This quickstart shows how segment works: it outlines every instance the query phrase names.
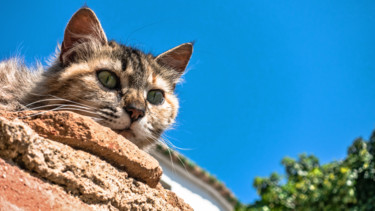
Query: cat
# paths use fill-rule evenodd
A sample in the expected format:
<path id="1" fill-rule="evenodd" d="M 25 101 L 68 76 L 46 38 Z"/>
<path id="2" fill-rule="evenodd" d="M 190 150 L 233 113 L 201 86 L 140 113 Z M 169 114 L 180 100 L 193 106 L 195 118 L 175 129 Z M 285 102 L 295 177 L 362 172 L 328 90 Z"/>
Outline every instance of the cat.
<path id="1" fill-rule="evenodd" d="M 68 23 L 64 33 L 64 39 L 53 63 L 45 71 L 40 65 L 33 69 L 28 68 L 16 58 L 0 62 L 0 109 L 11 111 L 28 110 L 40 110 L 71 111 L 91 118 L 100 124 L 120 133 L 142 149 L 155 142 L 161 136 L 162 132 L 174 123 L 179 105 L 177 97 L 174 93 L 175 87 L 187 66 L 193 51 L 193 43 L 184 43 L 157 56 L 144 53 L 137 49 L 123 45 L 114 41 L 108 41 L 103 29 L 96 15 L 91 9 L 85 7 L 78 10 L 72 17 Z"/>

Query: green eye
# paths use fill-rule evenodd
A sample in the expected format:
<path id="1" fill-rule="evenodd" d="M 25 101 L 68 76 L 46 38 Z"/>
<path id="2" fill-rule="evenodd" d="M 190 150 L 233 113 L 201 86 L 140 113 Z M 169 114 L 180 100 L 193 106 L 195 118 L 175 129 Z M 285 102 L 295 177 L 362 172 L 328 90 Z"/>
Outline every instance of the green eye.
<path id="1" fill-rule="evenodd" d="M 155 105 L 159 105 L 163 103 L 164 101 L 164 95 L 162 91 L 160 90 L 150 90 L 147 95 L 147 100 L 151 103 Z"/>
<path id="2" fill-rule="evenodd" d="M 104 86 L 110 89 L 113 89 L 117 87 L 118 85 L 118 80 L 117 76 L 113 73 L 109 71 L 103 70 L 99 72 L 98 73 L 97 75 L 99 80 L 102 84 Z"/>

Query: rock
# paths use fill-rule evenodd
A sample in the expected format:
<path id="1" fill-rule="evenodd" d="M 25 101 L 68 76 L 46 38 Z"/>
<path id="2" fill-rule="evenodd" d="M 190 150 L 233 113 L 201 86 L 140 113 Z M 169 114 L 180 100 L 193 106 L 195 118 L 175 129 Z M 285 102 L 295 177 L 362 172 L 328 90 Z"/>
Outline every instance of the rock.
<path id="1" fill-rule="evenodd" d="M 27 111 L 25 112 L 0 112 L 0 116 L 10 119 L 21 118 L 23 122 L 30 126 L 36 132 L 41 136 L 70 146 L 96 155 L 123 169 L 133 177 L 145 182 L 153 188 L 157 185 L 162 175 L 162 171 L 157 160 L 145 152 L 141 150 L 134 144 L 116 133 L 109 128 L 102 126 L 94 121 L 90 118 L 71 112 L 44 112 L 39 115 L 32 115 L 39 112 L 35 112 Z"/>
<path id="2" fill-rule="evenodd" d="M 98 207 L 90 206 L 84 203 L 78 198 L 66 194 L 62 188 L 52 185 L 32 176 L 29 174 L 19 169 L 18 167 L 5 162 L 4 160 L 0 159 L 0 210 L 77 210 L 96 210 L 101 209 Z"/>
<path id="3" fill-rule="evenodd" d="M 108 129 L 99 125 L 87 118 L 68 112 L 48 112 L 39 116 L 25 117 L 31 113 L 27 112 L 10 113 L 1 111 L 0 118 L 0 157 L 9 163 L 0 160 L 0 209 L 13 210 L 18 207 L 33 210 L 87 210 L 91 209 L 96 210 L 192 210 L 190 206 L 185 203 L 173 193 L 162 188 L 158 181 L 158 172 L 162 170 L 158 165 L 157 161 L 127 140 Z M 12 187 L 8 195 L 1 193 L 5 187 Z M 20 185 L 27 183 L 25 193 L 30 193 L 31 195 L 23 194 L 23 189 Z M 26 208 L 22 202 L 32 204 Z M 39 191 L 32 189 L 40 186 Z M 9 165 L 14 162 L 17 166 Z M 23 171 L 31 172 L 32 176 L 27 173 Z M 17 118 L 23 117 L 20 122 Z M 57 202 L 52 204 L 50 200 Z M 35 192 L 34 198 L 31 193 Z"/>

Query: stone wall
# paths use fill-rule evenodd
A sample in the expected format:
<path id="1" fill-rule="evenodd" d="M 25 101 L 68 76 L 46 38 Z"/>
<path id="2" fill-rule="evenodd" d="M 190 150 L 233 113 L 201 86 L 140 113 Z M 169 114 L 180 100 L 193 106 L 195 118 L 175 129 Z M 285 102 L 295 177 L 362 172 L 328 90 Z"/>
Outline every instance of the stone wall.
<path id="1" fill-rule="evenodd" d="M 138 210 L 192 210 L 190 206 L 172 192 L 164 189 L 159 182 L 163 171 L 155 159 L 121 136 L 109 129 L 98 124 L 89 118 L 70 112 L 6 112 L 0 111 L 0 210 Z"/>

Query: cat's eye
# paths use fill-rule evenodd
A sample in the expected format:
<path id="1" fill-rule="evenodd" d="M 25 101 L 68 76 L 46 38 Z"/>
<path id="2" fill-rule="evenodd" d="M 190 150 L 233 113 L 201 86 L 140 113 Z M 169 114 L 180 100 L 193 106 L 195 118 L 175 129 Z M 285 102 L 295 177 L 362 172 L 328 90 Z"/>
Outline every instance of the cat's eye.
<path id="1" fill-rule="evenodd" d="M 147 95 L 147 102 L 148 100 L 151 104 L 158 105 L 162 104 L 164 101 L 164 95 L 163 91 L 159 90 L 150 90 Z"/>
<path id="2" fill-rule="evenodd" d="M 119 81 L 117 77 L 114 73 L 107 70 L 102 70 L 97 73 L 97 76 L 102 85 L 110 89 L 114 89 L 119 86 Z"/>

